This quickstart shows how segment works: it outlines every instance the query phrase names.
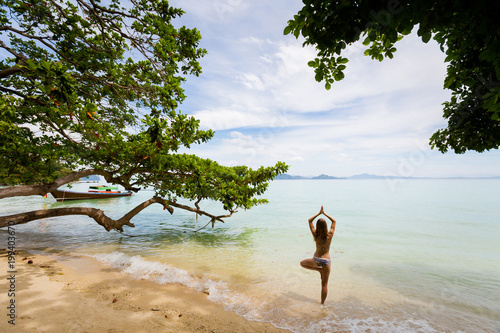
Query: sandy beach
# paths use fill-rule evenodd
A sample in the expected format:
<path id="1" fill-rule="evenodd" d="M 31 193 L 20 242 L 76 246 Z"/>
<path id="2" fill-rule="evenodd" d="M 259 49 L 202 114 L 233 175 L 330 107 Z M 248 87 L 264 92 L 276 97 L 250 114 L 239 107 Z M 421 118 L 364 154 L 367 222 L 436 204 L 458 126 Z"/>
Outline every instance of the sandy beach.
<path id="1" fill-rule="evenodd" d="M 175 284 L 160 285 L 147 280 L 135 280 L 126 274 L 115 269 L 108 268 L 92 258 L 70 255 L 66 253 L 48 250 L 28 252 L 18 251 L 15 257 L 15 274 L 8 273 L 10 269 L 7 258 L 7 250 L 1 249 L 0 254 L 1 258 L 0 303 L 2 310 L 0 325 L 0 331 L 5 332 L 201 332 L 290 332 L 275 327 L 267 323 L 249 321 L 233 312 L 225 310 L 220 306 L 208 300 L 206 292 L 198 292 L 183 286 Z M 11 312 L 15 312 L 15 326 L 9 323 Z M 14 300 L 15 309 L 10 305 Z"/>

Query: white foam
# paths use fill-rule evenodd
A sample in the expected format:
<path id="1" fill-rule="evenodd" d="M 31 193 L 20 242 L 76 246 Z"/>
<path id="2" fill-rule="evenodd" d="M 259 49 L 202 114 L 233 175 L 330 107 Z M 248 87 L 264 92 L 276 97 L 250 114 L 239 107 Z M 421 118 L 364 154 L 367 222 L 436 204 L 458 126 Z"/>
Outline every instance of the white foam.
<path id="1" fill-rule="evenodd" d="M 434 328 L 425 320 L 418 320 L 410 318 L 409 319 L 394 321 L 396 320 L 387 320 L 380 318 L 370 317 L 365 319 L 346 318 L 341 320 L 336 320 L 334 324 L 338 327 L 343 327 L 348 332 L 363 332 L 398 333 L 433 333 L 439 331 Z M 319 327 L 329 323 L 326 321 L 320 321 Z"/>
<path id="2" fill-rule="evenodd" d="M 240 315 L 244 316 L 251 320 L 259 320 L 258 309 L 254 308 L 259 302 L 241 293 L 236 292 L 230 289 L 227 283 L 220 281 L 215 281 L 205 277 L 199 277 L 185 270 L 174 267 L 169 265 L 156 262 L 148 261 L 138 255 L 134 256 L 129 256 L 123 253 L 117 251 L 106 254 L 89 255 L 114 268 L 119 268 L 124 272 L 137 279 L 147 279 L 160 284 L 179 284 L 200 291 L 208 292 L 208 299 L 215 303 L 223 305 L 226 310 L 234 311 Z"/>
<path id="3" fill-rule="evenodd" d="M 293 332 L 382 332 L 386 333 L 415 332 L 438 332 L 427 321 L 408 318 L 404 320 L 385 320 L 380 317 L 370 317 L 361 319 L 349 317 L 340 318 L 333 314 L 331 309 L 326 307 L 321 310 L 325 315 L 321 318 L 315 317 L 303 318 L 304 313 L 298 317 L 287 316 L 287 311 L 271 301 L 266 303 L 261 299 L 249 296 L 231 289 L 227 283 L 220 281 L 215 281 L 205 277 L 195 275 L 185 270 L 161 263 L 146 260 L 139 255 L 129 256 L 119 251 L 106 254 L 89 255 L 112 267 L 117 268 L 137 279 L 148 279 L 160 284 L 180 284 L 198 291 L 204 291 L 208 293 L 208 299 L 215 303 L 222 305 L 226 310 L 233 311 L 249 320 L 269 322 L 278 327 L 287 329 Z"/>
<path id="4" fill-rule="evenodd" d="M 256 297 L 252 297 L 230 289 L 228 284 L 222 281 L 217 281 L 204 277 L 197 276 L 185 270 L 181 269 L 165 264 L 146 260 L 139 255 L 133 256 L 129 256 L 123 253 L 115 252 L 104 254 L 88 255 L 111 267 L 120 269 L 134 278 L 139 279 L 147 279 L 160 284 L 179 284 L 200 291 L 208 293 L 207 298 L 211 301 L 222 306 L 229 311 L 233 311 L 249 320 L 272 322 L 269 317 L 271 309 L 269 303 L 264 302 Z"/>
<path id="5" fill-rule="evenodd" d="M 114 251 L 116 252 L 105 254 L 91 255 L 99 261 L 109 265 L 114 268 L 117 268 L 137 279 L 148 279 L 160 284 L 180 284 L 198 291 L 214 291 L 222 286 L 222 282 L 216 282 L 206 278 L 199 278 L 187 271 L 169 265 L 156 262 L 148 261 L 138 255 L 134 256 L 129 256 L 123 253 Z"/>

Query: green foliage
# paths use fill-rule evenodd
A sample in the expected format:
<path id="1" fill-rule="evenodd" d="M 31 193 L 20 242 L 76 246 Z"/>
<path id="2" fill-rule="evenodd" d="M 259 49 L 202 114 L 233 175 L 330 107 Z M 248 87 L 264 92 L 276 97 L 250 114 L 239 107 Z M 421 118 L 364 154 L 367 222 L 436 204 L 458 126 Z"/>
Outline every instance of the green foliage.
<path id="1" fill-rule="evenodd" d="M 264 192 L 270 180 L 287 169 L 286 164 L 278 163 L 272 167 L 253 170 L 246 167 L 224 167 L 213 161 L 186 154 L 177 154 L 178 148 L 206 142 L 214 135 L 213 130 L 199 130 L 199 121 L 176 110 L 186 97 L 181 86 L 187 75 L 201 75 L 199 60 L 207 52 L 198 46 L 202 36 L 198 30 L 174 26 L 172 21 L 184 13 L 181 9 L 171 7 L 166 0 L 117 1 L 79 0 L 65 2 L 52 0 L 0 0 L 0 46 L 2 53 L 11 55 L 0 59 L 0 182 L 12 184 L 46 184 L 70 172 L 91 168 L 110 172 L 112 180 L 128 188 L 154 186 L 158 194 L 171 200 L 181 197 L 195 200 L 206 199 L 219 200 L 228 211 L 239 207 L 249 208 L 266 200 L 254 198 Z"/>
<path id="2" fill-rule="evenodd" d="M 446 60 L 448 64 L 447 75 L 444 81 L 444 88 L 452 90 L 452 99 L 444 104 L 444 116 L 448 121 L 448 128 L 436 132 L 431 138 L 431 144 L 443 153 L 452 148 L 457 154 L 470 150 L 481 151 L 498 148 L 500 144 L 500 23 L 497 16 L 500 11 L 500 2 L 483 0 L 471 2 L 465 2 L 456 0 L 444 1 L 416 0 L 360 1 L 303 0 L 304 6 L 285 27 L 284 34 L 291 34 L 297 38 L 301 35 L 305 38 L 304 45 L 314 45 L 318 51 L 318 57 L 307 64 L 315 69 L 315 77 L 318 82 L 325 80 L 325 88 L 329 89 L 334 82 L 343 79 L 347 60 L 341 56 L 346 46 L 361 40 L 366 49 L 364 54 L 378 61 L 393 57 L 396 51 L 395 44 L 416 27 L 418 35 L 425 44 L 432 38 L 438 42 L 442 50 L 447 55 Z"/>

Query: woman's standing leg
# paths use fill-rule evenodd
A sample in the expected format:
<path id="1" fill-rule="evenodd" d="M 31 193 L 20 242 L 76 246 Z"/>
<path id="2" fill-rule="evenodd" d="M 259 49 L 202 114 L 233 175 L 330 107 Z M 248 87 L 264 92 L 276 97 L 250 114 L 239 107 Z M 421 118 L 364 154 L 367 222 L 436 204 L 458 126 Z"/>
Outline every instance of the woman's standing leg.
<path id="1" fill-rule="evenodd" d="M 326 299 L 328 291 L 328 282 L 331 269 L 331 263 L 323 267 L 320 271 L 321 277 L 321 283 L 322 287 L 321 292 L 321 303 L 323 306 Z"/>

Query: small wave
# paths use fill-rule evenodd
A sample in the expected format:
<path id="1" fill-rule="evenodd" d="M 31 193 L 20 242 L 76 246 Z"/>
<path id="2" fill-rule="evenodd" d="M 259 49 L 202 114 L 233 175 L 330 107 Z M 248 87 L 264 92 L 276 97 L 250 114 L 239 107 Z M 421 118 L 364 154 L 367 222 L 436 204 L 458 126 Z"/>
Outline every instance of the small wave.
<path id="1" fill-rule="evenodd" d="M 147 279 L 160 284 L 178 284 L 207 293 L 209 300 L 224 307 L 227 311 L 233 311 L 247 319 L 253 321 L 268 322 L 277 327 L 287 329 L 293 332 L 382 332 L 387 333 L 426 332 L 436 332 L 441 331 L 425 319 L 408 317 L 404 318 L 384 318 L 382 314 L 369 313 L 368 308 L 348 310 L 353 304 L 332 303 L 328 308 L 320 309 L 318 304 L 302 302 L 300 307 L 289 299 L 280 298 L 282 302 L 270 295 L 251 296 L 233 289 L 228 283 L 207 278 L 167 264 L 147 260 L 138 255 L 131 256 L 116 251 L 112 253 L 88 255 L 111 267 L 117 268 L 137 279 Z M 364 315 L 358 316 L 347 312 L 354 312 L 360 314 L 359 310 L 363 310 Z"/>
<path id="2" fill-rule="evenodd" d="M 428 333 L 441 332 L 430 325 L 430 323 L 425 320 L 412 319 L 398 320 L 397 321 L 391 320 L 386 320 L 379 318 L 369 317 L 371 318 L 361 319 L 347 318 L 336 322 L 336 326 L 345 327 L 347 332 L 368 332 L 401 333 Z M 322 324 L 329 324 L 327 323 L 319 323 Z"/>
<path id="3" fill-rule="evenodd" d="M 261 319 L 262 308 L 265 304 L 253 297 L 248 296 L 230 289 L 228 283 L 221 281 L 215 281 L 206 277 L 198 276 L 185 270 L 161 263 L 149 261 L 138 255 L 134 256 L 129 256 L 123 253 L 117 251 L 105 254 L 89 255 L 99 261 L 108 265 L 113 268 L 117 268 L 137 279 L 147 279 L 160 284 L 179 284 L 198 291 L 202 291 L 208 294 L 208 299 L 213 302 L 222 305 L 226 310 L 233 311 L 249 320 L 258 321 L 266 321 Z"/>
<path id="4" fill-rule="evenodd" d="M 224 282 L 218 282 L 205 278 L 196 276 L 188 271 L 164 264 L 156 262 L 148 261 L 138 255 L 134 256 L 129 256 L 123 253 L 117 251 L 105 254 L 90 255 L 99 261 L 112 267 L 117 268 L 137 279 L 147 279 L 160 284 L 179 284 L 193 289 L 197 291 L 203 291 L 207 292 L 221 289 L 226 291 L 227 287 Z"/>

